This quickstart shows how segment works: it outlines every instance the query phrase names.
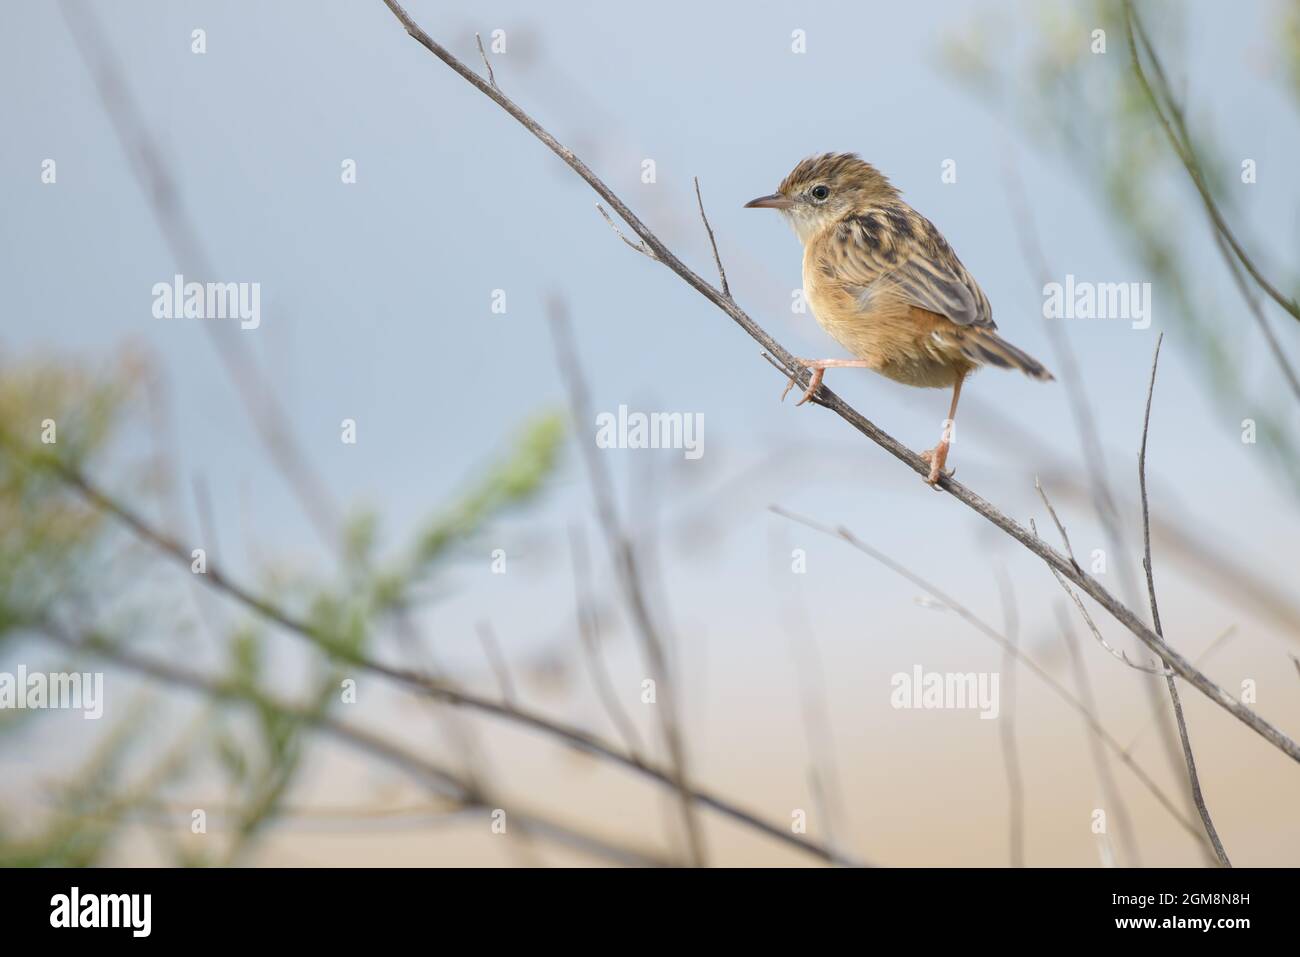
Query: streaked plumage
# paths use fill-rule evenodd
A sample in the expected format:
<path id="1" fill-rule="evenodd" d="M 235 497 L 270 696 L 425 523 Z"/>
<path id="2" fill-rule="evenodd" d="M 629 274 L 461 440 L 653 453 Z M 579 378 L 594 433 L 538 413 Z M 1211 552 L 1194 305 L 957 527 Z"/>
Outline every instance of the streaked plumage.
<path id="1" fill-rule="evenodd" d="M 962 382 L 971 371 L 983 365 L 1019 369 L 1037 380 L 1053 378 L 1041 364 L 997 335 L 989 301 L 935 225 L 908 205 L 884 175 L 854 154 L 826 154 L 801 161 L 772 195 L 747 205 L 776 208 L 788 217 L 804 245 L 803 280 L 805 296 L 817 320 L 857 361 L 809 360 L 805 363 L 816 370 L 804 402 L 820 387 L 821 373 L 827 366 L 859 364 L 910 386 L 954 388 L 951 419 Z M 947 433 L 932 457 L 931 483 L 937 482 L 947 450 Z"/>

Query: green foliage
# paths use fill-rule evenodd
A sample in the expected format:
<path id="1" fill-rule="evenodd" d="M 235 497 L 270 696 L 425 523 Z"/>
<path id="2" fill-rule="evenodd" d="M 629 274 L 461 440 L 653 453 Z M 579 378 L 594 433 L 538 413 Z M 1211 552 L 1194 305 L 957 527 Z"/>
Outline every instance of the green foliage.
<path id="1" fill-rule="evenodd" d="M 226 781 L 233 823 L 224 853 L 202 850 L 173 831 L 163 838 L 180 864 L 242 861 L 279 815 L 308 755 L 310 726 L 339 702 L 344 668 L 366 654 L 384 615 L 403 606 L 414 585 L 434 574 L 453 549 L 498 516 L 535 498 L 554 468 L 562 439 L 562 417 L 550 413 L 529 421 L 510 450 L 409 538 L 404 559 L 385 565 L 379 560 L 380 516 L 370 511 L 353 513 L 343 531 L 338 574 L 321 579 L 269 570 L 254 591 L 277 611 L 303 622 L 314 649 L 292 671 L 307 683 L 290 712 L 262 690 L 284 685 L 277 626 L 233 605 L 240 619 L 219 644 L 225 663 L 211 701 L 212 711 L 193 729 L 177 735 L 155 732 L 149 744 L 166 752 L 156 764 L 131 781 L 124 759 L 132 746 L 150 738 L 136 718 L 113 727 L 89 762 L 75 772 L 42 826 L 20 828 L 0 814 L 0 865 L 91 865 L 103 863 L 123 825 L 133 817 L 167 813 L 158 791 L 206 764 Z M 132 541 L 127 529 L 92 506 L 71 486 L 66 465 L 95 478 L 103 489 L 125 484 L 105 479 L 112 438 L 130 416 L 131 382 L 139 375 L 130 364 L 98 374 L 66 364 L 46 363 L 6 370 L 0 378 L 0 636 L 32 636 L 72 608 L 76 620 L 97 622 L 96 633 L 82 636 L 90 647 L 117 651 L 144 642 L 151 627 L 174 643 L 185 629 L 161 609 L 185 604 L 185 586 L 172 597 L 131 570 L 124 588 L 121 543 Z M 36 711 L 28 721 L 0 720 L 0 746 L 23 746 L 16 739 L 34 728 Z M 56 421 L 57 443 L 41 444 L 41 423 Z M 142 549 L 133 555 L 157 560 L 157 553 Z M 70 667 L 85 671 L 91 663 L 78 660 Z"/>
<path id="2" fill-rule="evenodd" d="M 23 834 L 0 816 L 0 866 L 11 867 L 34 866 L 75 867 L 97 865 L 109 850 L 132 805 L 113 796 L 124 778 L 124 766 L 131 751 L 140 740 L 147 709 L 144 701 L 137 701 L 101 738 L 90 757 L 67 783 L 50 794 L 52 810 L 48 824 L 34 833 Z"/>
<path id="3" fill-rule="evenodd" d="M 1282 4 L 1278 34 L 1281 58 L 1289 85 L 1289 91 L 1294 105 L 1300 109 L 1300 2 L 1291 1 Z"/>
<path id="4" fill-rule="evenodd" d="M 67 462 L 81 462 L 105 446 L 130 391 L 122 368 L 97 372 L 76 366 L 42 363 L 7 369 L 0 379 L 0 639 L 21 624 L 39 618 L 55 601 L 72 599 L 71 591 L 83 582 L 103 526 L 103 516 L 69 493 L 59 476 L 41 464 L 55 457 Z M 51 429 L 55 444 L 42 444 L 42 435 Z"/>
<path id="5" fill-rule="evenodd" d="M 412 563 L 415 568 L 422 568 L 437 560 L 454 544 L 466 538 L 497 512 L 528 500 L 539 490 L 544 479 L 552 470 L 563 435 L 563 419 L 559 414 L 552 413 L 538 417 L 526 426 L 512 453 L 492 467 L 452 508 L 435 519 L 419 536 L 415 545 Z"/>
<path id="6" fill-rule="evenodd" d="M 536 417 L 524 426 L 511 452 L 492 466 L 449 508 L 437 514 L 416 534 L 409 556 L 399 567 L 382 571 L 373 578 L 372 595 L 377 609 L 390 610 L 402 604 L 409 590 L 458 544 L 469 538 L 487 522 L 510 508 L 526 503 L 538 493 L 555 466 L 564 434 L 564 417 L 552 411 Z"/>

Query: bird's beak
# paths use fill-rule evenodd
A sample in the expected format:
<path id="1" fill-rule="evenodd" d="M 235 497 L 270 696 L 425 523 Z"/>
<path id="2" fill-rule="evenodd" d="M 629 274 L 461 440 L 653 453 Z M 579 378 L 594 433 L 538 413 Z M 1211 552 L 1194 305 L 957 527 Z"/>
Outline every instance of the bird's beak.
<path id="1" fill-rule="evenodd" d="M 745 208 L 767 208 L 784 210 L 792 207 L 794 202 L 778 192 L 770 195 L 757 198 L 745 204 Z"/>

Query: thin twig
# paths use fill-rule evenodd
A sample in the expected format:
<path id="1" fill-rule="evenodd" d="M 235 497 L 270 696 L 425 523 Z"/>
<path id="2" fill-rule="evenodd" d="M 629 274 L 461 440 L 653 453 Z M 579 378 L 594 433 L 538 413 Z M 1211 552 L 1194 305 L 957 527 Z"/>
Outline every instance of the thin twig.
<path id="1" fill-rule="evenodd" d="M 811 373 L 737 305 L 684 264 L 587 165 L 503 93 L 495 90 L 419 27 L 396 0 L 382 0 L 413 39 L 510 114 L 580 176 L 625 221 L 657 259 L 736 322 L 769 353 L 788 369 L 798 369 L 795 380 L 806 387 Z M 1061 554 L 952 477 L 941 477 L 937 486 L 976 512 L 1074 582 L 1193 686 L 1294 761 L 1300 762 L 1300 746 L 1277 727 L 1241 703 L 1193 667 L 1177 651 L 1166 645 L 1142 620 L 1092 577 L 1073 567 Z M 828 408 L 920 476 L 929 476 L 929 465 L 914 452 L 875 425 L 823 383 L 820 394 Z"/>
<path id="2" fill-rule="evenodd" d="M 1146 403 L 1139 461 L 1139 481 L 1143 518 L 1144 557 L 1143 564 L 1146 574 L 1153 623 L 1157 635 L 1164 641 L 1155 589 L 1151 554 L 1149 508 L 1146 480 L 1146 457 L 1151 408 L 1161 343 L 1163 339 L 1162 333 L 1157 339 Z M 1219 862 L 1223 867 L 1231 867 L 1230 862 L 1205 803 L 1197 771 L 1181 702 L 1174 678 L 1170 673 L 1166 678 L 1182 745 L 1192 797 Z"/>
<path id="3" fill-rule="evenodd" d="M 494 72 L 488 56 L 483 45 L 480 34 L 476 32 L 475 36 L 479 51 L 487 71 L 489 82 L 493 89 L 500 90 L 495 79 Z"/>
<path id="4" fill-rule="evenodd" d="M 1065 528 L 1045 492 L 1038 476 L 1035 475 L 1035 487 L 1055 524 L 1065 546 L 1067 555 L 1074 566 L 1079 569 L 1079 565 L 1075 556 Z"/>
<path id="5" fill-rule="evenodd" d="M 1216 651 L 1237 633 L 1237 625 L 1233 624 L 1229 626 L 1214 639 L 1193 661 L 1199 668 Z M 1125 750 L 1131 753 L 1150 727 L 1152 722 L 1150 718 L 1133 736 L 1125 746 Z"/>
<path id="6" fill-rule="evenodd" d="M 1115 659 L 1136 670 L 1155 675 L 1164 676 L 1168 673 L 1165 668 L 1158 666 L 1147 666 L 1131 661 L 1125 652 L 1112 646 L 1104 637 L 1079 596 L 1059 572 L 1048 566 L 1058 583 L 1074 603 L 1097 642 Z M 1036 486 L 1064 541 L 1070 560 L 1077 568 L 1078 564 L 1073 555 L 1065 529 L 1040 483 L 1036 480 Z M 1037 534 L 1036 524 L 1030 519 L 1031 531 Z"/>
<path id="7" fill-rule="evenodd" d="M 731 298 L 731 294 L 723 265 L 719 253 L 715 236 L 704 209 L 698 177 L 694 177 L 694 185 L 700 214 L 709 239 L 716 265 L 718 270 L 722 294 L 727 298 Z"/>
<path id="8" fill-rule="evenodd" d="M 613 220 L 602 204 L 597 203 L 596 207 L 610 227 L 619 238 L 631 248 L 654 261 L 659 261 L 658 256 L 644 241 L 634 242 L 625 235 Z"/>

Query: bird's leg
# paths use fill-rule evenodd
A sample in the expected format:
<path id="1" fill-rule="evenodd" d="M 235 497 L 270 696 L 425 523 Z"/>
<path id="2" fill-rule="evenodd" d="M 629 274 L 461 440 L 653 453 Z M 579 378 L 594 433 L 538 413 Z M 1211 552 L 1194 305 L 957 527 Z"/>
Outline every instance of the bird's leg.
<path id="1" fill-rule="evenodd" d="M 930 471 L 926 481 L 932 486 L 936 486 L 941 475 L 951 475 L 953 471 L 944 469 L 952 437 L 957 406 L 964 378 L 963 374 L 957 378 L 954 384 L 952 400 L 947 418 L 944 423 L 940 441 L 936 447 L 921 454 L 921 458 L 930 464 Z"/>
<path id="2" fill-rule="evenodd" d="M 821 385 L 825 369 L 833 367 L 857 367 L 870 368 L 869 363 L 865 360 L 843 359 L 807 359 L 797 358 L 793 361 L 813 371 L 808 388 L 796 405 L 801 405 L 810 400 L 818 390 Z M 792 375 L 781 397 L 783 401 L 796 382 L 796 378 Z"/>

